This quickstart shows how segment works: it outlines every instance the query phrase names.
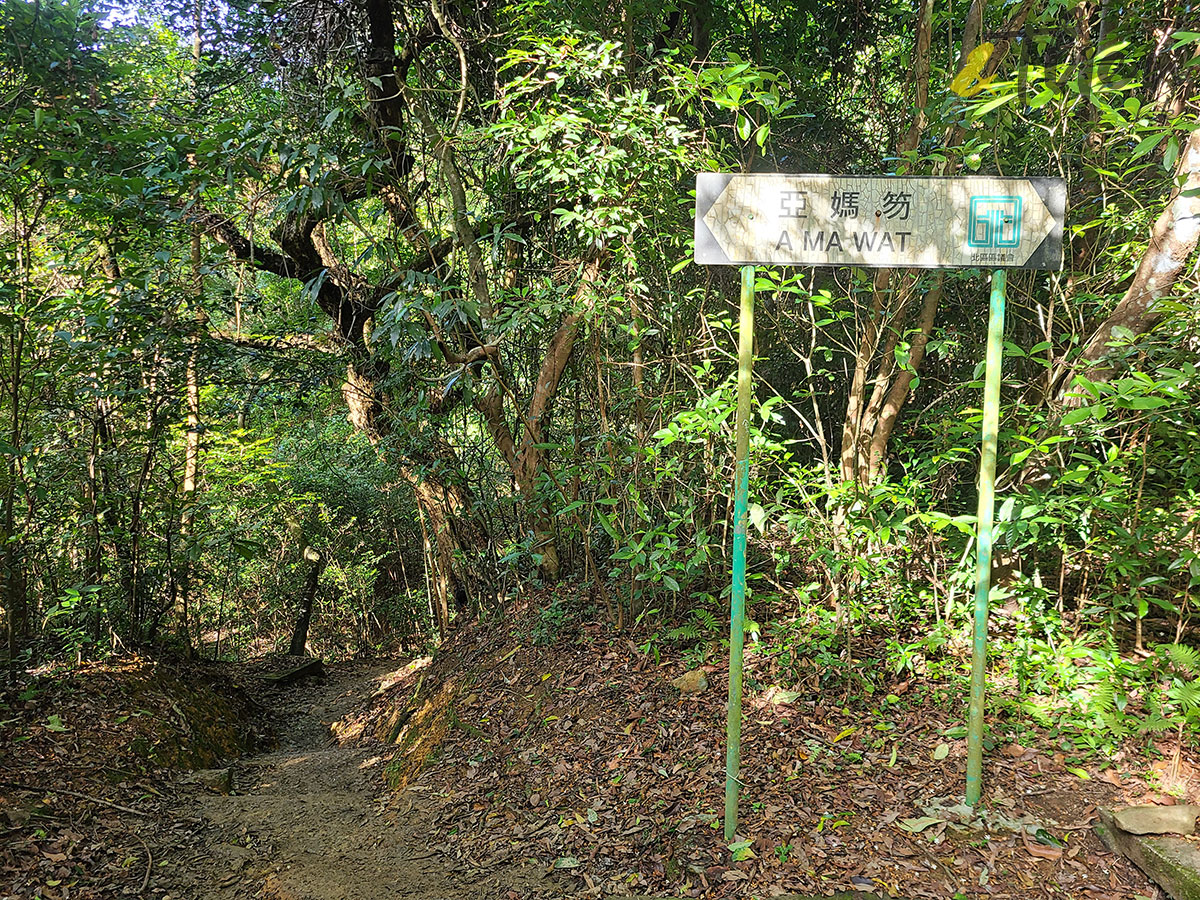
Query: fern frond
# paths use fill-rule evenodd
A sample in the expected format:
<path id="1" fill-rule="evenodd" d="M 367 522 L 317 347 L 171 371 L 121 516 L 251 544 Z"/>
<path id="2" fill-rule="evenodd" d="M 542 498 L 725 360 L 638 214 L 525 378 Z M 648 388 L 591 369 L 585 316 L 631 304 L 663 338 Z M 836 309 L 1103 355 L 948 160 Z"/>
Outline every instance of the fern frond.
<path id="1" fill-rule="evenodd" d="M 1189 718 L 1200 706 L 1200 682 L 1192 681 L 1190 682 L 1176 682 L 1168 691 L 1168 695 L 1176 704 L 1181 715 Z"/>
<path id="2" fill-rule="evenodd" d="M 1177 668 L 1194 677 L 1200 675 L 1200 649 L 1177 643 L 1161 645 L 1157 648 L 1165 651 L 1172 664 Z"/>
<path id="3" fill-rule="evenodd" d="M 1129 718 L 1123 714 L 1114 712 L 1099 714 L 1099 720 L 1108 736 L 1116 742 L 1123 740 L 1130 735 Z"/>
<path id="4" fill-rule="evenodd" d="M 1138 731 L 1142 733 L 1157 733 L 1172 730 L 1178 727 L 1178 723 L 1156 712 L 1147 717 L 1139 723 Z"/>
<path id="5" fill-rule="evenodd" d="M 1092 688 L 1088 695 L 1088 703 L 1090 710 L 1103 716 L 1111 715 L 1116 706 L 1116 688 L 1114 682 L 1108 679 L 1103 679 Z"/>
<path id="6" fill-rule="evenodd" d="M 667 633 L 667 638 L 672 641 L 689 640 L 696 640 L 699 636 L 699 630 L 695 624 L 688 624 L 671 628 Z"/>

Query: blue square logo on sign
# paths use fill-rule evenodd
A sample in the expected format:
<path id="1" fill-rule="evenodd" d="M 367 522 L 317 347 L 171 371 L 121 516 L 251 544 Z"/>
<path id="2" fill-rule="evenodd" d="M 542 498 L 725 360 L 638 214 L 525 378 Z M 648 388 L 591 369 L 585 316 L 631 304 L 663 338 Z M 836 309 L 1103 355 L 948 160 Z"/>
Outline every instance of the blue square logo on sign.
<path id="1" fill-rule="evenodd" d="M 1021 240 L 1022 198 L 1018 196 L 975 196 L 970 201 L 967 242 L 970 248 L 1014 248 L 1019 246 Z"/>

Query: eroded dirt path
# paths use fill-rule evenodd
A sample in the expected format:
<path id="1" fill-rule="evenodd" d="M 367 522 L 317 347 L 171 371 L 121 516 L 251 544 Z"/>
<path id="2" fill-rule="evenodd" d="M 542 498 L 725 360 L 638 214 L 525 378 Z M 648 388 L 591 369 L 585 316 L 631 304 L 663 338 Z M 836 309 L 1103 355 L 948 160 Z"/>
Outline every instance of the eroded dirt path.
<path id="1" fill-rule="evenodd" d="M 194 814 L 202 817 L 201 844 L 190 858 L 176 861 L 173 899 L 370 900 L 377 898 L 442 898 L 448 900 L 503 897 L 511 887 L 511 872 L 503 885 L 496 880 L 471 877 L 432 843 L 438 800 L 417 788 L 398 796 L 383 789 L 384 748 L 347 748 L 336 745 L 329 725 L 352 712 L 373 695 L 399 663 L 393 662 L 333 668 L 324 678 L 313 678 L 264 699 L 274 712 L 278 749 L 234 764 L 232 795 L 201 791 L 194 795 Z"/>

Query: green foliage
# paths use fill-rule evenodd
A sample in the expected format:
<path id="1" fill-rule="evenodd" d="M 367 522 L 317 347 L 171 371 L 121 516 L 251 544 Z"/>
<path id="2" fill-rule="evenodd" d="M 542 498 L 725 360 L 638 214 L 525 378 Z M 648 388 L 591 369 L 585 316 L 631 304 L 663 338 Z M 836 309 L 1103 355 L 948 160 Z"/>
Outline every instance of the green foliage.
<path id="1" fill-rule="evenodd" d="M 556 596 L 542 609 L 532 631 L 532 641 L 537 646 L 547 646 L 556 643 L 569 615 L 564 602 Z"/>
<path id="2" fill-rule="evenodd" d="M 156 5 L 108 16 L 96 5 L 14 2 L 0 9 L 0 493 L 5 613 L 41 651 L 102 653 L 175 634 L 221 656 L 281 647 L 320 553 L 312 649 L 334 654 L 421 642 L 458 600 L 499 610 L 521 581 L 541 579 L 555 550 L 564 576 L 605 581 L 606 615 L 654 651 L 669 644 L 701 663 L 721 647 L 728 583 L 736 286 L 726 271 L 691 266 L 691 185 L 695 171 L 1061 173 L 1072 187 L 1064 274 L 1013 273 L 1006 347 L 993 609 L 996 672 L 1017 708 L 1082 751 L 1196 725 L 1197 689 L 1190 630 L 1199 575 L 1195 272 L 1190 260 L 1149 334 L 1119 329 L 1096 367 L 1076 363 L 1094 327 L 1117 303 L 1141 259 L 1196 115 L 1194 32 L 1156 33 L 1162 10 L 1136 3 L 1106 21 L 1102 46 L 1076 33 L 1089 11 L 1056 1 L 1035 8 L 988 88 L 967 99 L 946 89 L 958 68 L 963 9 L 935 7 L 921 140 L 903 159 L 896 152 L 915 115 L 912 8 L 625 3 L 622 23 L 607 4 L 523 2 L 446 10 L 448 32 L 421 6 L 397 16 L 394 48 L 374 48 L 358 17 L 317 34 L 293 7 L 219 6 L 193 59 L 188 14 Z M 894 278 L 883 306 L 872 275 L 849 267 L 816 273 L 760 268 L 752 438 L 750 593 L 759 651 L 778 677 L 816 690 L 883 691 L 899 680 L 959 690 L 973 575 L 983 287 L 975 270 Z M 888 443 L 865 479 L 841 464 L 848 400 L 861 374 L 860 408 L 879 414 L 894 376 L 909 378 Z M 183 489 L 191 380 L 198 382 L 200 461 L 196 492 Z M 569 614 L 557 600 L 542 610 L 535 641 L 558 640 Z M 986 9 L 985 38 L 1024 6 L 1013 0 Z M 365 70 L 398 46 L 395 72 Z M 931 329 L 917 312 L 932 293 L 938 300 Z"/>
<path id="3" fill-rule="evenodd" d="M 576 234 L 584 246 L 601 246 L 620 239 L 636 239 L 647 224 L 647 213 L 668 202 L 667 189 L 692 167 L 696 135 L 669 111 L 674 103 L 688 102 L 690 72 L 666 60 L 656 61 L 653 79 L 662 98 L 627 84 L 620 45 L 610 40 L 592 44 L 573 34 L 551 42 L 539 39 L 509 50 L 499 72 L 515 71 L 496 102 L 504 114 L 492 128 L 495 138 L 509 147 L 507 177 L 512 177 L 516 188 L 545 194 L 561 227 Z"/>

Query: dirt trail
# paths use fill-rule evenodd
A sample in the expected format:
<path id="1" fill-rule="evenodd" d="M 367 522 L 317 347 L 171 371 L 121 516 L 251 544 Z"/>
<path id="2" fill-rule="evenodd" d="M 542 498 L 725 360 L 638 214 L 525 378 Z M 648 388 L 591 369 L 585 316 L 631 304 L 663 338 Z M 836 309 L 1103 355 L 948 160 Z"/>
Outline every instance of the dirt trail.
<path id="1" fill-rule="evenodd" d="M 280 746 L 273 752 L 244 759 L 234 766 L 234 794 L 197 793 L 193 812 L 203 818 L 202 847 L 189 858 L 175 861 L 172 899 L 236 900 L 364 900 L 406 898 L 449 900 L 502 897 L 515 887 L 522 897 L 541 875 L 532 864 L 481 879 L 444 857 L 441 847 L 433 845 L 437 799 L 416 787 L 398 796 L 383 789 L 383 748 L 343 748 L 334 743 L 329 726 L 367 701 L 397 662 L 337 667 L 324 676 L 281 691 L 266 701 L 273 711 Z"/>

